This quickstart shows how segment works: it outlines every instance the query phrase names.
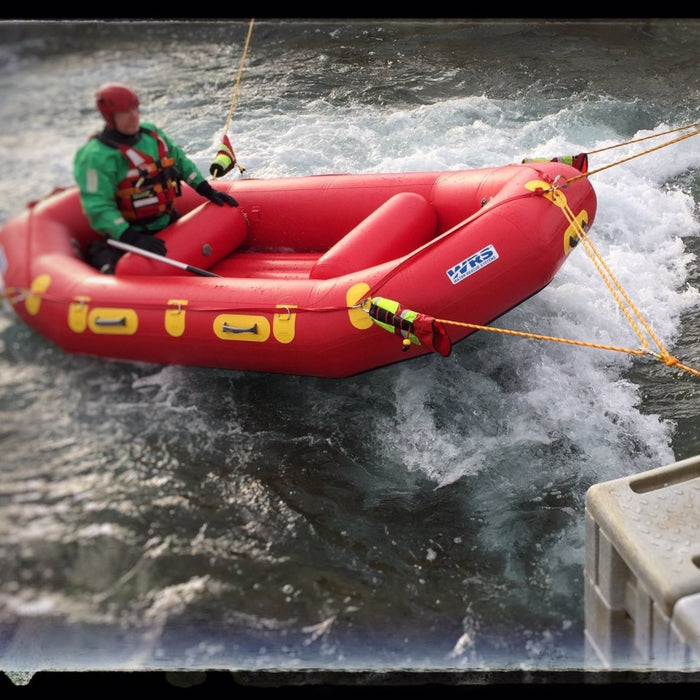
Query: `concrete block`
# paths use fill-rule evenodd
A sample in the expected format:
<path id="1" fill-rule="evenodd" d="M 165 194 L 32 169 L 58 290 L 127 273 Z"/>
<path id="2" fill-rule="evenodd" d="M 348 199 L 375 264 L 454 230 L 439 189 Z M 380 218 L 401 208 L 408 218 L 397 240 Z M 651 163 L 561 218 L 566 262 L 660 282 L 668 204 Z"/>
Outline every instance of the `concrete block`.
<path id="1" fill-rule="evenodd" d="M 595 485 L 587 491 L 585 521 L 585 622 L 586 653 L 592 659 L 594 654 L 605 668 L 621 668 L 628 664 L 660 668 L 700 669 L 700 456 L 635 475 Z"/>

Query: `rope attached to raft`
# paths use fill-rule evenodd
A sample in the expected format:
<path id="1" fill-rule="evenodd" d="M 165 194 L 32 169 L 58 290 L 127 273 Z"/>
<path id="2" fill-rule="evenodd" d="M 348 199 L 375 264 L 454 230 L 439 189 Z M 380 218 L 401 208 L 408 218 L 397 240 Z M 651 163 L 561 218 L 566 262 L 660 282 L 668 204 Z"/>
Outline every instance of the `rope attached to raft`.
<path id="1" fill-rule="evenodd" d="M 640 348 L 632 348 L 568 339 L 559 337 L 481 325 L 440 318 L 432 319 L 433 327 L 438 328 L 449 325 L 501 333 L 505 335 L 555 342 L 584 347 L 615 351 L 637 356 L 650 356 L 669 367 L 675 367 L 700 378 L 700 371 L 684 363 L 669 353 L 632 301 L 612 272 L 567 203 L 560 190 L 570 183 L 676 143 L 700 133 L 700 121 L 664 132 L 591 151 L 587 155 L 601 152 L 673 133 L 690 129 L 694 131 L 638 154 L 631 156 L 597 169 L 588 171 L 564 180 L 562 184 L 556 182 L 547 190 L 543 189 L 532 193 L 538 195 L 547 194 L 562 210 L 567 220 L 577 233 L 577 237 L 635 333 L 640 341 Z M 404 329 L 404 351 L 409 341 L 418 342 L 413 327 Z M 652 350 L 642 328 L 644 329 L 657 348 Z M 367 299 L 362 301 L 366 308 L 370 308 L 375 300 Z"/>

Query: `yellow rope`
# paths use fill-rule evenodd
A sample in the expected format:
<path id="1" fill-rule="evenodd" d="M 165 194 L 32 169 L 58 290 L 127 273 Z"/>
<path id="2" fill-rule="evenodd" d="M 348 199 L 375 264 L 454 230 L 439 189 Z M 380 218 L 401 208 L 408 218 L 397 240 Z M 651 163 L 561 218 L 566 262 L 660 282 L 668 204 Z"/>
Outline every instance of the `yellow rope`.
<path id="1" fill-rule="evenodd" d="M 648 345 L 634 319 L 627 309 L 629 309 L 656 343 L 662 352 L 667 353 L 660 341 L 646 322 L 604 260 L 583 228 L 577 225 L 575 217 L 567 205 L 564 210 L 569 222 L 578 226 L 578 238 L 584 248 L 625 316 L 639 338 L 643 346 L 647 349 Z M 626 302 L 627 306 L 623 303 L 622 298 Z"/>
<path id="2" fill-rule="evenodd" d="M 254 17 L 250 22 L 247 36 L 235 85 L 231 103 L 224 131 L 224 135 L 228 134 L 229 127 L 236 102 L 238 92 L 245 60 L 247 54 L 254 23 Z"/>
<path id="3" fill-rule="evenodd" d="M 226 143 L 228 136 L 229 128 L 236 102 L 244 65 L 252 33 L 254 22 L 251 18 L 236 81 L 226 122 L 223 133 L 221 150 L 217 155 L 222 154 L 221 157 L 232 161 L 228 163 L 221 162 L 215 169 L 216 162 L 210 167 L 210 171 L 215 179 L 229 171 L 236 164 L 241 175 L 246 170 L 237 161 L 233 148 L 230 142 Z"/>
<path id="4" fill-rule="evenodd" d="M 599 272 L 605 283 L 640 340 L 645 352 L 655 357 L 670 367 L 676 366 L 700 377 L 700 372 L 680 363 L 678 359 L 670 355 L 650 326 L 643 317 L 621 285 L 609 268 L 583 228 L 577 224 L 576 219 L 567 204 L 564 208 L 565 214 L 570 223 L 577 226 L 578 236 L 580 241 Z M 659 352 L 654 352 L 648 349 L 648 344 L 628 310 L 628 307 L 657 345 Z M 628 306 L 624 305 L 620 297 L 624 299 Z"/>

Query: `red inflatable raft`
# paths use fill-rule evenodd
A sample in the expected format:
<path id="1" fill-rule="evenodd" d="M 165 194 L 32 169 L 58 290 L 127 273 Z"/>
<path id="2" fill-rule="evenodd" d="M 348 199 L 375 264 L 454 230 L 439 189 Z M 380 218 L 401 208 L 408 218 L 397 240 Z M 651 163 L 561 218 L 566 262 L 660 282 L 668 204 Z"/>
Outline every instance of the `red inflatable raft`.
<path id="1" fill-rule="evenodd" d="M 577 241 L 577 232 L 592 226 L 597 200 L 587 177 L 563 162 L 538 162 L 466 171 L 347 175 L 217 181 L 213 185 L 234 195 L 240 208 L 216 207 L 185 188 L 177 208 L 185 215 L 160 235 L 167 243 L 169 263 L 130 251 L 119 261 L 115 275 L 102 275 L 83 261 L 83 252 L 96 237 L 80 209 L 77 188 L 65 189 L 34 204 L 0 228 L 0 272 L 4 298 L 25 323 L 66 351 L 131 361 L 212 367 L 339 378 L 433 352 L 448 355 L 453 343 L 475 331 L 441 319 L 484 326 L 545 287 L 553 278 Z"/>

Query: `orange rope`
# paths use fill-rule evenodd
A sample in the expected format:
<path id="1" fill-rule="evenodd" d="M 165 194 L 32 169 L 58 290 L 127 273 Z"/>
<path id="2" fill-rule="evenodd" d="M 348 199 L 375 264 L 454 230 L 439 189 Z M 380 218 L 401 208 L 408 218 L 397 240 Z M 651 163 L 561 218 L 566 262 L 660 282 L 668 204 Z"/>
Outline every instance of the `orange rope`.
<path id="1" fill-rule="evenodd" d="M 652 134 L 648 136 L 635 139 L 605 147 L 600 148 L 595 150 L 587 151 L 588 155 L 600 153 L 605 151 L 624 146 L 644 141 L 680 131 L 692 128 L 700 127 L 700 122 L 695 123 L 672 129 L 656 134 Z"/>
<path id="2" fill-rule="evenodd" d="M 562 208 L 569 223 L 576 227 L 579 240 L 583 246 L 603 280 L 644 347 L 649 347 L 638 326 L 628 311 L 628 306 L 640 322 L 662 350 L 661 344 L 630 299 L 603 259 L 582 227 L 578 225 L 577 220 L 566 203 Z M 627 308 L 620 297 L 624 298 Z"/>
<path id="3" fill-rule="evenodd" d="M 0 299 L 7 299 L 13 304 L 23 300 L 27 295 L 32 292 L 29 290 L 25 290 L 9 287 L 0 294 Z"/>
<path id="4" fill-rule="evenodd" d="M 467 323 L 444 319 L 435 319 L 439 323 L 464 327 L 476 330 L 483 330 L 526 338 L 549 341 L 590 348 L 615 351 L 638 356 L 651 355 L 668 366 L 682 369 L 700 378 L 700 371 L 682 363 L 676 358 L 665 352 L 661 353 L 655 353 L 645 349 L 633 349 L 610 345 L 601 344 L 533 333 Z"/>
<path id="5" fill-rule="evenodd" d="M 224 130 L 224 136 L 228 133 L 229 128 L 235 106 L 246 56 L 248 51 L 255 18 L 252 18 L 249 23 L 249 27 L 238 72 L 236 81 L 228 114 Z"/>
<path id="6" fill-rule="evenodd" d="M 700 377 L 700 371 L 682 363 L 675 357 L 671 356 L 633 303 L 599 253 L 556 186 L 548 190 L 553 202 L 561 208 L 570 225 L 574 226 L 577 232 L 577 236 L 609 290 L 641 342 L 642 347 L 637 349 L 567 339 L 558 337 L 460 322 L 443 319 L 435 319 L 439 323 L 495 332 L 513 336 L 557 342 L 571 345 L 616 351 L 638 356 L 650 355 L 670 367 L 676 367 L 696 376 Z M 659 348 L 659 352 L 652 352 L 634 317 L 638 319 L 640 323 Z"/>
<path id="7" fill-rule="evenodd" d="M 696 130 L 672 140 L 636 154 L 611 163 L 600 168 L 577 175 L 567 180 L 567 182 L 572 182 L 577 180 L 603 171 L 612 167 L 648 154 L 652 152 L 694 136 L 700 133 L 700 128 Z M 694 124 L 665 132 L 661 134 L 656 134 L 638 139 L 593 151 L 588 154 L 595 153 L 610 149 L 619 147 L 645 140 L 658 137 L 672 132 L 686 129 L 696 127 L 700 122 Z"/>

